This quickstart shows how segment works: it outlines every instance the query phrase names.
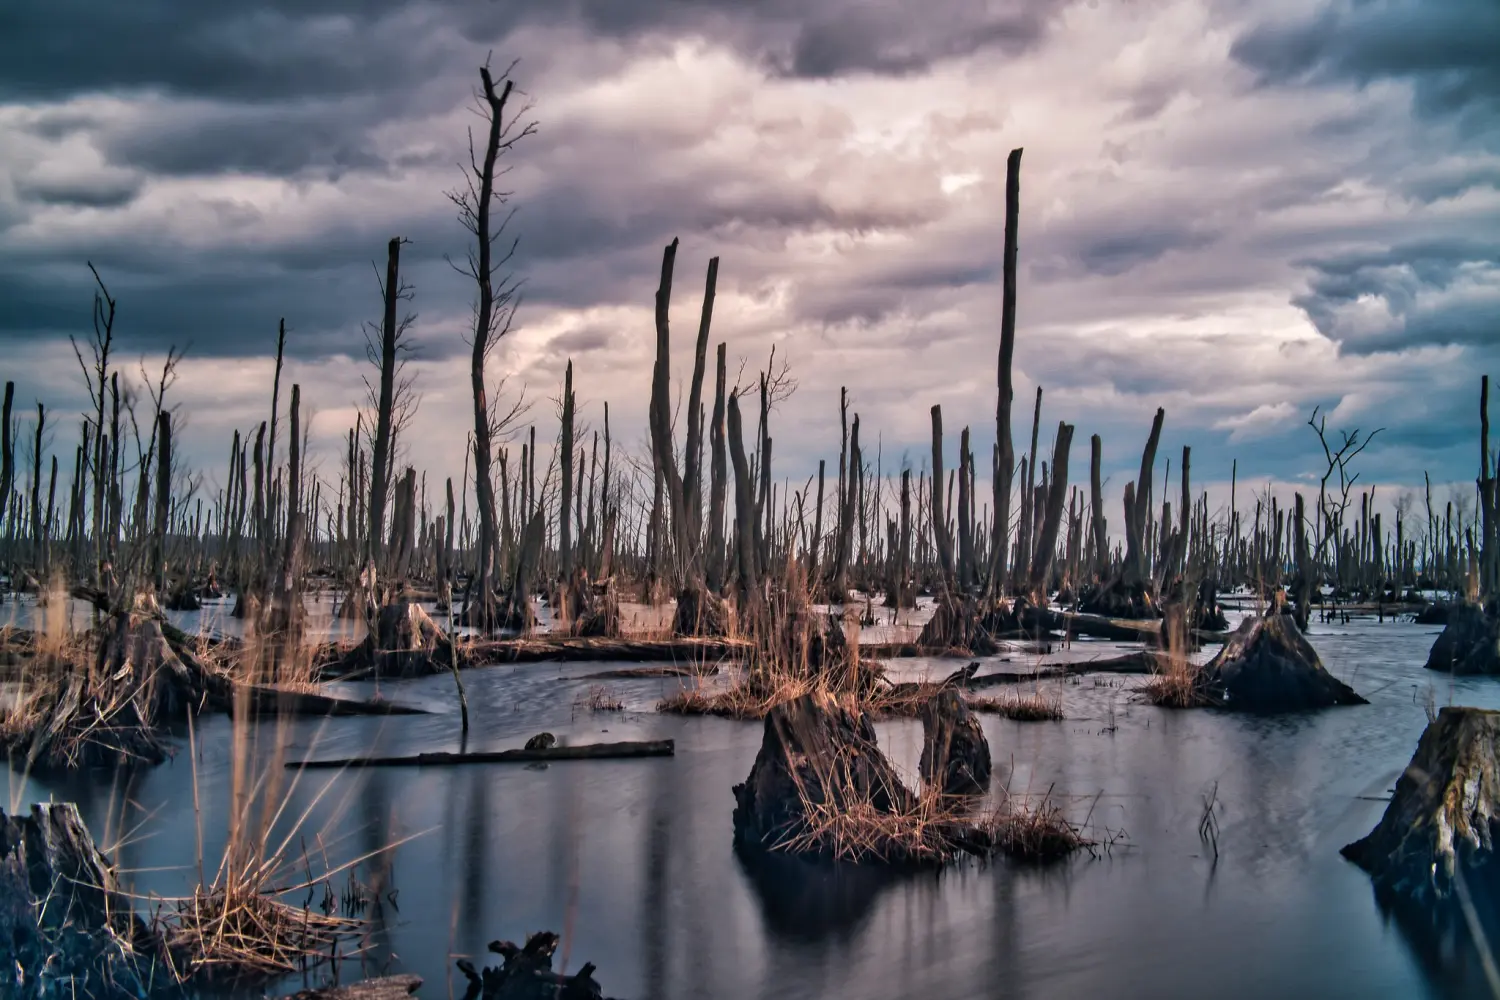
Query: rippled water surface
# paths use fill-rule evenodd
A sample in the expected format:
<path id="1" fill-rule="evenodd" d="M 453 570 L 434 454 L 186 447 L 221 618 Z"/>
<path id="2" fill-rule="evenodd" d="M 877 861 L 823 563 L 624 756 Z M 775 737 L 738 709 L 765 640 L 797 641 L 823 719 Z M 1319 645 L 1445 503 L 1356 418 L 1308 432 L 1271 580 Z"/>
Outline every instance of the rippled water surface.
<path id="1" fill-rule="evenodd" d="M 991 748 L 1012 791 L 1052 792 L 1077 820 L 1122 837 L 1109 852 L 1041 870 L 1001 862 L 901 880 L 800 869 L 752 871 L 732 851 L 730 787 L 745 777 L 760 741 L 761 724 L 655 715 L 651 708 L 678 680 L 589 680 L 609 663 L 482 668 L 464 673 L 473 724 L 470 749 L 515 747 L 541 729 L 573 742 L 673 737 L 677 755 L 668 759 L 556 763 L 540 771 L 506 765 L 304 772 L 293 792 L 292 818 L 314 803 L 295 850 L 345 860 L 408 836 L 383 872 L 361 872 L 396 889 L 367 960 L 372 969 L 411 970 L 426 978 L 425 997 L 448 996 L 453 954 L 483 955 L 485 942 L 548 927 L 564 933 L 567 968 L 592 960 L 608 993 L 624 998 L 1206 997 L 1452 997 L 1489 995 L 1466 947 L 1444 951 L 1381 915 L 1366 875 L 1339 857 L 1339 847 L 1369 832 L 1425 724 L 1424 701 L 1500 707 L 1500 680 L 1450 680 L 1421 669 L 1436 630 L 1411 624 L 1357 620 L 1345 626 L 1315 626 L 1312 640 L 1329 668 L 1371 700 L 1368 706 L 1277 719 L 1159 709 L 1139 703 L 1135 679 L 1103 675 L 1060 684 L 1067 721 L 1029 724 L 984 717 Z M 231 722 L 218 716 L 200 721 L 195 748 L 122 789 L 87 779 L 12 787 L 12 797 L 76 799 L 95 831 L 130 832 L 118 856 L 137 892 L 171 896 L 196 879 L 195 769 L 205 854 L 216 859 L 224 844 L 230 780 Z M 286 733 L 292 757 L 458 749 L 459 723 L 451 676 L 379 685 L 382 695 L 432 710 L 424 716 L 294 722 Z M 920 724 L 894 721 L 878 726 L 881 742 L 900 766 L 915 770 Z M 574 704 L 595 683 L 606 683 L 628 706 L 624 713 L 592 714 Z M 1220 803 L 1218 857 L 1198 836 L 1206 795 Z M 1108 655 L 1119 647 L 1081 642 L 1046 659 Z M 902 660 L 901 672 L 941 674 L 961 663 Z M 262 749 L 277 742 L 274 723 L 252 733 Z M 1043 659 L 1017 651 L 1004 670 Z"/>

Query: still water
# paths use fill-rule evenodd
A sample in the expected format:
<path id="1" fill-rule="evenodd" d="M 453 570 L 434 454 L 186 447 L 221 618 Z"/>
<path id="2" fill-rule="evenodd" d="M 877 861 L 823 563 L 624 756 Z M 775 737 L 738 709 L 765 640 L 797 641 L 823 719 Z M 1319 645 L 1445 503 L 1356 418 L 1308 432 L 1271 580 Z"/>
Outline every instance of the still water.
<path id="1" fill-rule="evenodd" d="M 668 759 L 562 762 L 537 771 L 511 765 L 304 772 L 290 792 L 287 827 L 310 805 L 288 853 L 337 864 L 412 836 L 358 877 L 386 890 L 364 971 L 411 971 L 424 977 L 426 998 L 462 995 L 453 956 L 484 957 L 485 942 L 552 928 L 565 936 L 559 955 L 570 971 L 591 960 L 608 994 L 632 1000 L 973 997 L 1392 998 L 1489 996 L 1470 948 L 1443 948 L 1381 914 L 1365 874 L 1343 860 L 1337 850 L 1372 829 L 1425 724 L 1424 702 L 1500 707 L 1500 680 L 1443 678 L 1420 668 L 1437 630 L 1405 623 L 1358 621 L 1315 627 L 1311 638 L 1328 668 L 1371 700 L 1367 706 L 1275 719 L 1157 709 L 1139 702 L 1136 678 L 1101 676 L 1058 684 L 1067 720 L 1023 724 L 982 717 L 1000 773 L 1012 791 L 1048 791 L 1099 836 L 1120 836 L 1110 850 L 1040 870 L 1003 861 L 899 879 L 805 869 L 755 871 L 732 850 L 731 785 L 745 778 L 760 741 L 761 724 L 656 715 L 653 707 L 679 680 L 590 680 L 609 663 L 482 668 L 464 673 L 472 721 L 469 749 L 508 748 L 545 729 L 570 742 L 673 738 L 677 756 Z M 201 719 L 192 749 L 121 787 L 106 779 L 11 782 L 11 801 L 74 799 L 101 840 L 123 840 L 116 857 L 141 897 L 181 895 L 196 879 L 199 837 L 211 870 L 225 843 L 231 781 L 231 722 Z M 424 716 L 296 721 L 282 733 L 291 758 L 458 749 L 459 723 L 451 676 L 379 685 L 381 695 L 432 711 Z M 899 766 L 914 772 L 921 742 L 918 722 L 880 723 L 880 741 Z M 1112 644 L 1081 642 L 1047 658 L 1014 652 L 1008 665 L 1112 654 Z M 590 713 L 575 702 L 600 682 L 627 704 L 624 713 Z M 1198 835 L 1206 796 L 1219 802 L 1217 855 Z M 901 674 L 946 673 L 958 661 L 901 661 Z M 269 722 L 252 732 L 263 759 L 279 737 Z"/>

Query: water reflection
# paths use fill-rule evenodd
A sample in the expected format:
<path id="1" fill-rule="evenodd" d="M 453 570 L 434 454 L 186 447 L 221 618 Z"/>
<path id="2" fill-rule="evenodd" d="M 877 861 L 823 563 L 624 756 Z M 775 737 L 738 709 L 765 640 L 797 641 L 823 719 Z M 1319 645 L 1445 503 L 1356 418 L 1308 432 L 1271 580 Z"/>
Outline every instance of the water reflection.
<path id="1" fill-rule="evenodd" d="M 1368 878 L 1337 855 L 1339 847 L 1369 832 L 1385 807 L 1377 800 L 1409 759 L 1426 717 L 1411 688 L 1430 681 L 1421 668 L 1432 630 L 1356 622 L 1312 638 L 1332 671 L 1349 679 L 1373 704 L 1297 718 L 1255 719 L 1209 712 L 1168 712 L 1138 703 L 1128 678 L 1061 685 L 1067 722 L 1025 725 L 984 717 L 995 760 L 1014 791 L 1053 792 L 1075 818 L 1129 833 L 1127 842 L 1101 861 L 1083 858 L 1043 872 L 999 863 L 907 877 L 742 856 L 733 849 L 730 787 L 745 778 L 760 740 L 760 725 L 655 715 L 649 708 L 678 682 L 654 678 L 611 682 L 631 712 L 595 717 L 572 709 L 595 664 L 500 667 L 466 673 L 475 750 L 517 746 L 542 729 L 570 742 L 674 737 L 677 756 L 658 760 L 561 762 L 539 771 L 487 766 L 312 772 L 289 788 L 288 819 L 309 814 L 303 832 L 336 863 L 376 850 L 357 877 L 377 890 L 369 912 L 379 931 L 368 965 L 415 972 L 427 979 L 426 997 L 446 996 L 454 951 L 483 959 L 485 942 L 547 928 L 563 934 L 570 969 L 592 960 L 609 995 L 649 1000 L 949 996 L 1119 996 L 1253 998 L 1270 996 L 1453 997 L 1483 995 L 1484 981 L 1471 944 L 1432 935 L 1374 904 Z M 95 831 L 146 826 L 119 854 L 138 892 L 180 896 L 195 879 L 194 770 L 199 787 L 205 855 L 212 869 L 227 839 L 233 728 L 228 718 L 201 719 L 198 762 L 187 755 L 119 784 L 92 776 L 31 783 L 27 797 L 76 800 Z M 458 727 L 451 676 L 384 685 L 389 696 L 434 710 L 432 716 L 294 722 L 287 733 L 296 754 L 410 753 L 455 747 Z M 878 727 L 882 743 L 907 770 L 916 762 L 921 727 L 895 721 Z M 1214 787 L 1223 811 L 1217 864 L 1197 833 L 1205 796 Z M 1500 708 L 1500 685 L 1484 678 L 1453 681 L 1452 701 Z M 905 662 L 899 672 L 948 672 L 951 662 Z M 1113 646 L 1077 642 L 1067 656 L 1108 655 Z M 431 829 L 385 856 L 378 850 L 401 837 Z"/>

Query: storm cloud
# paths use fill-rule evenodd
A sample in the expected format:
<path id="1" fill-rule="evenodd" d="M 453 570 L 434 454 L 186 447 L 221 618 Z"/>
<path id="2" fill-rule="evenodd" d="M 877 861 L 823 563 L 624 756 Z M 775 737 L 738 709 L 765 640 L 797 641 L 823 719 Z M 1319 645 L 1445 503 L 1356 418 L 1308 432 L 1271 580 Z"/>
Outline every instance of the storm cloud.
<path id="1" fill-rule="evenodd" d="M 1314 405 L 1343 425 L 1387 428 L 1364 457 L 1372 482 L 1469 479 L 1476 373 L 1500 359 L 1500 10 L 1489 0 L 1345 0 L 1313 6 L 1226 0 L 644 0 L 204 0 L 198 3 L 13 0 L 0 9 L 0 353 L 20 392 L 66 410 L 82 393 L 67 336 L 88 330 L 93 262 L 118 300 L 120 349 L 131 357 L 192 345 L 179 388 L 185 405 L 210 399 L 181 439 L 191 458 L 213 467 L 230 430 L 260 417 L 277 321 L 287 319 L 290 375 L 308 380 L 315 442 L 336 447 L 362 397 L 363 324 L 379 313 L 378 271 L 387 238 L 403 235 L 421 405 L 412 432 L 425 442 L 407 458 L 442 475 L 461 467 L 472 290 L 452 266 L 469 248 L 447 193 L 461 186 L 479 65 L 515 66 L 519 110 L 539 127 L 508 159 L 521 304 L 495 365 L 545 399 L 571 356 L 585 421 L 600 421 L 605 399 L 623 441 L 640 431 L 651 362 L 651 306 L 663 245 L 679 236 L 675 377 L 685 374 L 707 258 L 722 258 L 713 332 L 752 373 L 772 351 L 790 360 L 801 387 L 776 411 L 778 464 L 796 478 L 837 449 L 838 390 L 845 386 L 888 463 L 922 462 L 929 406 L 941 402 L 949 427 L 974 426 L 979 451 L 993 423 L 1006 152 L 1023 146 L 1017 399 L 1044 387 L 1044 427 L 1062 417 L 1104 437 L 1111 468 L 1128 469 L 1156 405 L 1168 407 L 1166 448 L 1190 444 L 1205 478 L 1256 475 L 1292 482 L 1315 472 Z"/>

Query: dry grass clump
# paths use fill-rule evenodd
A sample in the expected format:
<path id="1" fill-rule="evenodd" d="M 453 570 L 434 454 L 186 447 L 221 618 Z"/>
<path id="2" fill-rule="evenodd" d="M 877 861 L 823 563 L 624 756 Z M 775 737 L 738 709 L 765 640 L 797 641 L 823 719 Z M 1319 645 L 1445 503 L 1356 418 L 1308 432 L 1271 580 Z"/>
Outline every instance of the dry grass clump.
<path id="1" fill-rule="evenodd" d="M 770 670 L 744 679 L 721 691 L 705 691 L 701 683 L 684 687 L 657 702 L 657 712 L 687 715 L 711 715 L 739 720 L 761 720 L 777 705 L 789 702 L 819 689 L 814 681 L 779 670 Z"/>
<path id="2" fill-rule="evenodd" d="M 271 978 L 351 953 L 346 944 L 363 928 L 362 906 L 346 899 L 342 916 L 331 888 L 331 879 L 406 842 L 398 841 L 315 875 L 304 850 L 300 856 L 292 851 L 293 843 L 304 839 L 303 826 L 332 786 L 330 779 L 277 841 L 272 838 L 293 801 L 302 772 L 286 784 L 285 751 L 290 736 L 284 717 L 269 729 L 275 742 L 261 760 L 251 735 L 266 729 L 249 724 L 247 691 L 240 689 L 235 696 L 228 841 L 217 871 L 208 879 L 203 865 L 201 828 L 198 833 L 199 885 L 185 898 L 159 901 L 153 927 L 163 940 L 172 972 L 182 983 Z M 194 811 L 201 818 L 196 766 L 193 775 Z M 319 913 L 312 910 L 313 895 L 320 886 L 324 894 Z M 322 846 L 322 833 L 313 838 Z"/>
<path id="3" fill-rule="evenodd" d="M 1064 717 L 1061 694 L 1037 690 L 1030 693 L 1014 692 L 997 696 L 970 697 L 966 701 L 972 711 L 998 714 L 1015 721 L 1061 721 Z"/>
<path id="4" fill-rule="evenodd" d="M 905 808 L 884 812 L 867 799 L 841 802 L 813 802 L 804 796 L 805 822 L 796 833 L 768 845 L 772 849 L 798 855 L 813 855 L 845 863 L 868 864 L 934 865 L 953 861 L 961 850 L 961 838 L 954 836 L 963 826 L 961 812 L 941 797 L 929 794 L 916 797 Z"/>
<path id="5" fill-rule="evenodd" d="M 1193 663 L 1185 655 L 1178 654 L 1157 657 L 1158 670 L 1142 688 L 1146 700 L 1155 705 L 1172 708 L 1185 708 L 1200 707 L 1212 704 L 1201 666 Z"/>
<path id="6" fill-rule="evenodd" d="M 1085 835 L 1082 827 L 1069 821 L 1049 792 L 1033 803 L 1028 796 L 1005 795 L 1001 805 L 980 824 L 980 829 L 994 851 L 1019 860 L 1043 863 L 1059 860 L 1081 849 L 1088 849 L 1092 853 L 1097 844 Z"/>
<path id="7" fill-rule="evenodd" d="M 254 873 L 243 873 L 246 877 L 230 879 L 210 887 L 198 887 L 192 896 L 175 902 L 172 912 L 158 915 L 158 924 L 174 974 L 181 980 L 208 981 L 287 974 L 331 955 L 360 929 L 361 921 L 353 918 L 315 912 L 266 895 Z"/>
<path id="8" fill-rule="evenodd" d="M 591 712 L 618 712 L 623 711 L 625 707 L 623 702 L 609 686 L 600 684 L 594 684 L 589 687 L 586 692 L 581 693 L 575 702 L 575 706 Z"/>

